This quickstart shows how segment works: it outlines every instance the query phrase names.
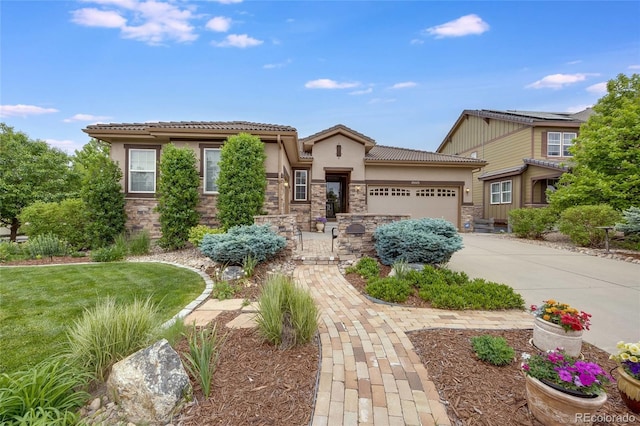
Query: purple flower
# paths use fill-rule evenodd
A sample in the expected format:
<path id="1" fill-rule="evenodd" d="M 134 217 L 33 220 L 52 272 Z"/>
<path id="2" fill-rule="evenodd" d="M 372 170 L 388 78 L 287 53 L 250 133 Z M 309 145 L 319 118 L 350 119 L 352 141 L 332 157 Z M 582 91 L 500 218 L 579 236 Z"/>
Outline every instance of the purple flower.
<path id="1" fill-rule="evenodd" d="M 565 369 L 557 369 L 558 375 L 560 378 L 562 380 L 566 382 L 572 382 L 572 374 L 568 371 Z"/>
<path id="2" fill-rule="evenodd" d="M 585 386 L 589 386 L 595 382 L 596 380 L 595 376 L 587 372 L 584 372 L 579 374 L 579 379 L 581 383 Z"/>

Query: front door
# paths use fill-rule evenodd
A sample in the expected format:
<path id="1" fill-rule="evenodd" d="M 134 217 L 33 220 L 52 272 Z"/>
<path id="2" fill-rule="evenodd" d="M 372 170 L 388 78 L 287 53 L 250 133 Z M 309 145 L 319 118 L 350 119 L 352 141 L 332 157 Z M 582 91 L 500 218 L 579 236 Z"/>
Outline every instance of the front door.
<path id="1" fill-rule="evenodd" d="M 344 174 L 326 174 L 326 217 L 329 219 L 335 219 L 337 213 L 344 213 L 348 212 L 347 195 L 347 190 L 346 192 L 348 176 Z"/>

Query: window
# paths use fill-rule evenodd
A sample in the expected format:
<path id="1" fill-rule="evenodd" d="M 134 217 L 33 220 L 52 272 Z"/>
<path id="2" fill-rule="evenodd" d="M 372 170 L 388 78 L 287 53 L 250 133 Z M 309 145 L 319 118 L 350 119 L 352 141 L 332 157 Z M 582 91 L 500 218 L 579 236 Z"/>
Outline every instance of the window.
<path id="1" fill-rule="evenodd" d="M 156 149 L 129 149 L 129 161 L 128 192 L 133 193 L 155 193 L 156 177 Z"/>
<path id="2" fill-rule="evenodd" d="M 218 188 L 216 183 L 219 173 L 219 168 L 220 154 L 221 150 L 218 148 L 205 148 L 204 151 L 204 193 L 218 193 Z"/>
<path id="3" fill-rule="evenodd" d="M 562 156 L 569 157 L 573 155 L 569 151 L 569 147 L 573 146 L 573 140 L 577 135 L 576 133 L 568 132 L 547 132 L 547 156 Z"/>
<path id="4" fill-rule="evenodd" d="M 294 201 L 307 201 L 307 170 L 295 170 L 294 175 Z"/>
<path id="5" fill-rule="evenodd" d="M 491 183 L 491 204 L 510 204 L 512 200 L 512 180 L 506 181 Z"/>

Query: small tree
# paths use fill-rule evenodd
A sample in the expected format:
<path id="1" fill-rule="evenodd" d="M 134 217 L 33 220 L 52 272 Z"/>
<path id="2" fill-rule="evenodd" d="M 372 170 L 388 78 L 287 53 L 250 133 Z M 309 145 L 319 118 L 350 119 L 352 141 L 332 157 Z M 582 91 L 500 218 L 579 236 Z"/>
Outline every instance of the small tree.
<path id="1" fill-rule="evenodd" d="M 160 220 L 162 236 L 159 242 L 160 246 L 166 249 L 175 249 L 183 247 L 188 240 L 189 230 L 199 223 L 199 213 L 195 210 L 199 200 L 198 191 L 199 177 L 196 168 L 196 160 L 194 152 L 188 148 L 178 148 L 169 143 L 163 150 L 160 165 L 160 175 L 158 183 L 158 205 L 157 210 L 160 214 Z"/>
<path id="2" fill-rule="evenodd" d="M 68 197 L 76 195 L 78 191 L 76 173 L 69 167 L 70 161 L 69 156 L 61 150 L 51 147 L 44 141 L 30 139 L 25 133 L 15 132 L 13 128 L 4 123 L 0 123 L 0 223 L 9 226 L 11 231 L 10 240 L 15 241 L 20 223 L 18 216 L 23 208 L 37 201 L 50 202 L 60 201 Z"/>
<path id="3" fill-rule="evenodd" d="M 265 154 L 264 145 L 258 137 L 244 133 L 234 136 L 230 136 L 221 149 L 220 170 L 217 182 L 219 193 L 217 204 L 219 221 L 225 230 L 237 225 L 250 225 L 254 223 L 253 216 L 262 213 L 265 196 L 266 184 Z"/>
<path id="4" fill-rule="evenodd" d="M 620 74 L 617 78 L 607 83 L 608 93 L 600 99 L 593 108 L 595 112 L 581 127 L 579 136 L 571 149 L 575 166 L 572 172 L 563 174 L 557 190 L 549 196 L 551 206 L 560 211 L 573 206 L 607 204 L 620 211 L 640 204 L 640 74 L 634 74 L 630 77 Z"/>
<path id="5" fill-rule="evenodd" d="M 86 230 L 88 238 L 93 248 L 99 248 L 113 243 L 117 235 L 121 234 L 124 230 L 126 219 L 124 194 L 121 189 L 120 182 L 122 175 L 120 168 L 109 158 L 109 147 L 106 143 L 93 139 L 80 150 L 75 152 L 75 167 L 82 174 L 81 189 L 81 198 L 85 203 L 87 211 L 88 222 Z"/>

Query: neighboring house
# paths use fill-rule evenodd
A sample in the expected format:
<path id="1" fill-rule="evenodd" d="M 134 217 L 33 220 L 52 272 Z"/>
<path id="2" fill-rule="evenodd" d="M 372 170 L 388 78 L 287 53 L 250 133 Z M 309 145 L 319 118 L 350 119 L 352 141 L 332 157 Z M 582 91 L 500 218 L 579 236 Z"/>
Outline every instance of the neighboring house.
<path id="1" fill-rule="evenodd" d="M 220 149 L 227 137 L 243 132 L 258 136 L 265 145 L 267 189 L 264 209 L 269 214 L 295 214 L 298 225 L 304 230 L 311 230 L 316 217 L 324 216 L 330 220 L 340 213 L 410 214 L 413 218 L 430 217 L 446 218 L 459 228 L 471 220 L 471 187 L 472 171 L 486 165 L 482 160 L 415 150 L 377 145 L 372 139 L 341 124 L 299 140 L 295 127 L 237 121 L 233 122 L 175 122 L 89 125 L 83 131 L 92 137 L 111 144 L 111 157 L 124 170 L 122 184 L 126 199 L 127 229 L 150 229 L 155 236 L 159 234 L 156 193 L 159 161 L 163 146 L 169 143 L 194 149 L 201 178 L 199 210 L 204 224 L 216 225 L 217 178 Z"/>
<path id="2" fill-rule="evenodd" d="M 574 138 L 578 136 L 580 126 L 593 112 L 589 108 L 577 113 L 564 113 L 486 110 L 464 110 L 437 150 L 438 153 L 457 155 L 486 160 L 487 166 L 473 172 L 473 201 L 475 218 L 493 218 L 499 223 L 506 223 L 509 210 L 524 207 L 541 207 L 547 205 L 547 190 L 554 190 L 561 175 L 569 170 L 572 155 L 569 151 Z"/>

